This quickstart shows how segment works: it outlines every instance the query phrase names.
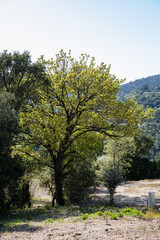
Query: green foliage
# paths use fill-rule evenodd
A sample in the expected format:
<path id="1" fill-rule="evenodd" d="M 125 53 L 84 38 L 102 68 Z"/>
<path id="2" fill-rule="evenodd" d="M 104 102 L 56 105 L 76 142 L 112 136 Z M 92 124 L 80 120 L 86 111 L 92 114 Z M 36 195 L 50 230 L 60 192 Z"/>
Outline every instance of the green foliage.
<path id="1" fill-rule="evenodd" d="M 154 161 L 150 161 L 148 158 L 144 157 L 136 156 L 138 157 L 134 157 L 133 160 L 131 168 L 130 168 L 128 173 L 126 174 L 126 178 L 129 180 L 134 180 L 149 179 L 153 179 L 157 177 L 157 163 Z"/>
<path id="2" fill-rule="evenodd" d="M 105 211 L 104 212 L 104 216 L 106 217 L 111 215 L 112 214 L 111 211 L 107 210 Z"/>
<path id="3" fill-rule="evenodd" d="M 160 214 L 159 210 L 157 211 L 156 209 L 152 208 L 148 208 L 144 216 L 145 219 L 151 219 L 160 218 Z"/>
<path id="4" fill-rule="evenodd" d="M 104 213 L 104 217 L 105 215 L 106 217 L 108 216 L 111 218 L 109 219 L 116 220 L 119 218 L 121 218 L 125 216 L 143 217 L 144 215 L 144 213 L 140 210 L 133 208 L 125 207 L 127 208 L 118 209 L 120 208 L 116 209 L 114 208 L 110 210 L 106 210 Z"/>
<path id="5" fill-rule="evenodd" d="M 38 222 L 39 218 L 43 221 L 48 224 L 58 222 L 63 222 L 66 217 L 67 216 L 68 216 L 67 223 L 69 219 L 70 222 L 78 222 L 82 220 L 95 219 L 100 219 L 104 218 L 105 219 L 109 218 L 112 220 L 116 220 L 123 217 L 125 221 L 128 218 L 133 217 L 138 218 L 149 219 L 160 218 L 160 214 L 156 209 L 150 208 L 143 209 L 143 211 L 139 210 L 139 209 L 127 207 L 123 208 L 113 207 L 108 207 L 104 206 L 98 207 L 94 206 L 90 207 L 86 207 L 81 208 L 77 206 L 67 207 L 57 207 L 59 206 L 52 208 L 52 217 L 46 214 L 46 212 L 45 208 L 39 209 L 35 209 L 29 210 L 29 209 L 12 214 L 2 219 L 1 217 L 1 222 L 2 226 L 1 230 L 10 232 L 9 231 L 13 230 L 13 226 L 14 227 L 20 226 L 25 224 L 29 221 Z"/>
<path id="6" fill-rule="evenodd" d="M 134 137 L 135 147 L 136 145 L 135 154 L 137 156 L 148 156 L 150 153 L 154 145 L 154 141 L 151 135 L 147 135 L 144 130 L 139 129 L 136 133 Z"/>
<path id="7" fill-rule="evenodd" d="M 35 89 L 35 83 L 38 78 L 43 75 L 44 72 L 41 64 L 39 63 L 32 64 L 30 55 L 27 51 L 22 54 L 18 53 L 20 52 L 9 53 L 6 51 L 2 52 L 4 53 L 0 53 L 0 116 L 1 114 L 0 123 L 0 196 L 1 194 L 0 203 L 0 212 L 24 206 L 30 202 L 29 197 L 29 187 L 28 183 L 24 179 L 24 175 L 26 171 L 26 167 L 23 162 L 21 157 L 16 154 L 13 156 L 11 156 L 11 150 L 15 143 L 19 139 L 20 133 L 18 124 L 19 116 L 19 110 L 24 111 L 25 106 L 30 100 L 30 104 L 33 100 L 37 100 L 37 96 L 34 91 Z"/>
<path id="8" fill-rule="evenodd" d="M 0 92 L 0 116 L 1 114 L 0 123 L 0 197 L 0 212 L 1 214 L 7 211 L 16 207 L 23 206 L 22 199 L 22 188 L 20 184 L 25 170 L 20 157 L 16 155 L 12 159 L 11 154 L 11 147 L 14 141 L 14 135 L 18 133 L 17 117 L 15 112 L 14 105 L 14 96 L 11 94 L 3 92 Z"/>
<path id="9" fill-rule="evenodd" d="M 95 215 L 99 216 L 103 216 L 103 212 L 101 211 L 99 211 L 95 213 L 97 214 Z"/>
<path id="10" fill-rule="evenodd" d="M 54 173 L 51 168 L 45 167 L 47 168 L 41 169 L 43 170 L 39 172 L 39 170 L 36 174 L 36 176 L 39 180 L 40 187 L 44 188 L 48 190 L 48 194 L 49 192 L 53 197 L 54 195 L 55 190 L 54 185 Z"/>
<path id="11" fill-rule="evenodd" d="M 124 176 L 128 171 L 132 164 L 132 160 L 131 155 L 132 157 L 135 153 L 136 148 L 133 137 L 123 137 L 125 138 L 117 139 L 116 141 L 112 139 L 110 139 L 104 142 L 104 155 L 103 157 L 107 163 L 107 161 L 114 162 L 117 166 L 118 164 L 119 168 Z"/>
<path id="12" fill-rule="evenodd" d="M 156 75 L 154 76 L 150 76 L 146 78 L 139 79 L 132 82 L 127 83 L 122 85 L 121 88 L 121 96 L 131 95 L 132 93 L 132 95 L 136 92 L 150 90 L 151 91 L 155 91 L 153 90 L 159 91 L 160 81 L 160 75 Z M 147 88 L 143 86 L 148 86 Z"/>
<path id="13" fill-rule="evenodd" d="M 65 178 L 64 179 L 64 193 L 68 201 L 68 202 L 73 203 L 80 202 L 85 199 L 86 199 L 87 195 L 87 191 L 84 190 L 88 188 L 95 185 L 96 183 L 96 178 L 95 167 L 94 167 L 97 155 L 97 154 L 102 147 L 102 141 L 99 137 L 97 138 L 93 138 L 92 134 L 87 133 L 89 134 L 85 134 L 80 138 L 75 143 L 72 150 L 74 150 L 76 154 L 73 156 L 68 156 L 64 162 L 64 165 L 66 161 L 66 165 L 67 164 L 65 169 L 64 174 L 67 173 Z"/>
<path id="14" fill-rule="evenodd" d="M 78 143 L 74 144 L 73 149 L 75 153 L 72 157 L 68 156 L 65 160 L 64 162 L 65 168 L 64 174 L 65 176 L 63 181 L 64 193 L 65 198 L 67 203 L 79 203 L 87 197 L 88 193 L 85 189 L 96 184 L 96 175 L 95 170 L 94 163 L 96 160 L 97 153 L 101 147 L 102 143 L 99 138 L 96 142 L 96 139 L 91 139 L 91 135 L 90 137 L 89 134 L 84 138 L 79 139 Z M 54 198 L 55 191 L 54 182 L 54 173 L 51 168 L 46 168 L 40 172 L 38 175 L 40 181 L 40 185 L 43 187 L 47 188 Z M 84 143 L 88 141 L 88 147 L 86 148 Z"/>
<path id="15" fill-rule="evenodd" d="M 134 154 L 131 154 L 129 153 L 132 160 L 132 162 L 131 166 L 126 174 L 127 179 L 131 180 L 135 180 L 146 179 L 151 178 L 151 179 L 156 177 L 156 173 L 157 169 L 156 165 L 154 161 L 150 161 L 148 157 L 147 157 L 151 151 L 154 145 L 154 141 L 151 135 L 146 135 L 144 131 L 142 130 L 138 130 L 135 135 L 133 139 L 135 144 L 135 150 Z"/>
<path id="16" fill-rule="evenodd" d="M 120 99 L 126 99 L 132 96 L 136 91 L 136 101 L 137 101 L 144 107 L 148 106 L 151 107 L 156 110 L 155 118 L 146 122 L 146 123 L 142 125 L 142 128 L 146 133 L 151 135 L 154 139 L 155 143 L 151 153 L 150 152 L 149 158 L 152 163 L 155 159 L 157 161 L 153 163 L 157 165 L 157 170 L 155 174 L 157 178 L 158 177 L 160 176 L 159 166 L 160 158 L 159 159 L 160 146 L 159 141 L 160 143 L 160 137 L 159 131 L 160 125 L 160 75 L 155 75 L 157 76 L 153 76 L 137 80 L 133 82 L 128 83 L 121 86 L 121 92 Z M 146 89 L 146 86 L 148 86 L 148 89 Z"/>
<path id="17" fill-rule="evenodd" d="M 150 161 L 148 157 L 147 157 L 151 151 L 154 145 L 154 143 L 153 139 L 151 135 L 146 135 L 144 131 L 140 129 L 138 129 L 135 134 L 134 137 L 130 138 L 123 138 L 116 141 L 112 140 L 105 141 L 104 146 L 104 154 L 100 161 L 104 162 L 99 164 L 101 169 L 105 168 L 105 162 L 112 162 L 118 166 L 121 172 L 121 175 L 126 178 L 130 180 L 137 180 L 149 178 L 155 178 L 156 176 L 157 169 L 156 162 L 154 161 Z M 102 172 L 101 170 L 100 173 Z"/>
<path id="18" fill-rule="evenodd" d="M 113 220 L 117 220 L 118 218 L 118 214 L 114 213 L 113 215 L 113 212 L 110 216 L 110 219 Z"/>
<path id="19" fill-rule="evenodd" d="M 43 222 L 48 223 L 53 223 L 55 221 L 53 219 L 49 218 Z"/>
<path id="20" fill-rule="evenodd" d="M 63 190 L 63 181 L 65 177 L 68 163 L 76 158 L 77 154 L 76 146 L 84 145 L 82 139 L 85 135 L 85 149 L 87 153 L 89 148 L 94 146 L 94 142 L 89 140 L 88 135 L 95 139 L 102 139 L 103 134 L 109 137 L 121 137 L 125 135 L 132 135 L 137 128 L 139 123 L 143 123 L 148 118 L 152 117 L 153 111 L 148 108 L 144 111 L 141 106 L 135 103 L 133 99 L 127 100 L 125 103 L 117 100 L 117 94 L 120 88 L 121 81 L 110 74 L 110 68 L 103 63 L 98 66 L 95 65 L 94 59 L 84 54 L 78 60 L 72 59 L 70 51 L 67 55 L 64 51 L 60 51 L 55 60 L 45 61 L 43 57 L 39 60 L 39 64 L 42 64 L 46 70 L 46 79 L 45 83 L 35 89 L 35 96 L 38 96 L 37 103 L 30 101 L 25 106 L 25 111 L 21 112 L 19 122 L 22 134 L 20 139 L 14 150 L 20 154 L 23 158 L 27 158 L 31 162 L 34 160 L 35 165 L 47 166 L 54 171 L 55 197 L 58 204 L 64 205 Z"/>
<path id="21" fill-rule="evenodd" d="M 127 207 L 124 209 L 122 209 L 121 213 L 125 215 L 126 216 L 131 216 L 138 217 L 136 216 L 140 217 L 144 216 L 144 213 L 140 210 L 134 209 Z"/>
<path id="22" fill-rule="evenodd" d="M 116 220 L 123 217 L 127 216 L 140 217 L 138 218 L 144 217 L 147 215 L 145 214 L 140 210 L 133 208 L 125 207 L 127 208 L 121 208 L 123 209 L 119 208 L 112 207 L 108 208 L 106 209 L 108 210 L 103 209 L 105 210 L 104 212 L 100 211 L 91 213 L 92 214 L 86 213 L 81 216 L 84 216 L 84 219 L 93 218 L 93 219 L 99 217 L 108 218 L 108 217 L 112 220 Z"/>
<path id="23" fill-rule="evenodd" d="M 26 104 L 27 104 L 29 100 L 37 100 L 38 95 L 37 97 L 35 90 L 37 86 L 43 83 L 44 75 L 44 69 L 41 63 L 32 63 L 30 54 L 26 51 L 21 54 L 18 52 L 8 53 L 7 51 L 3 51 L 5 52 L 0 53 L 0 89 L 6 92 L 8 92 L 14 94 L 15 98 L 15 109 L 18 110 L 23 107 L 24 108 Z M 39 80 L 37 83 L 37 79 Z"/>
<path id="24" fill-rule="evenodd" d="M 89 214 L 85 213 L 87 214 L 83 214 L 81 217 L 82 220 L 88 220 L 89 218 Z"/>
<path id="25" fill-rule="evenodd" d="M 96 176 L 95 171 L 93 164 L 93 160 L 91 159 L 81 159 L 83 160 L 77 159 L 76 161 L 76 158 L 74 162 L 68 169 L 69 172 L 64 180 L 64 193 L 67 199 L 67 202 L 71 203 L 75 203 L 80 202 L 86 198 L 88 194 L 88 193 L 84 190 L 90 187 L 95 185 Z"/>
<path id="26" fill-rule="evenodd" d="M 115 192 L 116 189 L 118 185 L 120 185 L 123 180 L 122 173 L 122 172 L 117 164 L 113 162 L 108 162 L 106 165 L 106 167 L 104 171 L 103 180 L 105 185 L 108 189 L 110 196 L 110 204 L 113 205 L 113 199 Z"/>

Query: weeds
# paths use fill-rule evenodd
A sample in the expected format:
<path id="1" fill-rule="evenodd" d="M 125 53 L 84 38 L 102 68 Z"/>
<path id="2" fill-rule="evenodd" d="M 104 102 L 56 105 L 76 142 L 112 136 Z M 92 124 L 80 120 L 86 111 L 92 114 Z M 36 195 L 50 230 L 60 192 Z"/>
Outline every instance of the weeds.
<path id="1" fill-rule="evenodd" d="M 95 219 L 101 217 L 105 218 L 109 217 L 112 220 L 116 220 L 120 218 L 124 218 L 122 217 L 126 216 L 143 217 L 144 215 L 144 213 L 140 210 L 132 208 L 128 208 L 128 207 L 122 209 L 114 207 L 109 207 L 107 210 L 103 209 L 106 211 L 99 211 L 92 213 L 86 213 L 82 215 L 81 214 L 81 219 L 86 220 L 90 218 Z"/>
<path id="2" fill-rule="evenodd" d="M 56 219 L 49 218 L 47 219 L 43 222 L 48 223 L 59 222 L 63 222 L 64 221 L 63 218 L 59 218 L 55 220 Z"/>
<path id="3" fill-rule="evenodd" d="M 46 204 L 44 207 L 44 208 L 46 211 L 50 211 L 52 209 L 52 205 L 50 204 Z"/>
<path id="4" fill-rule="evenodd" d="M 99 211 L 95 213 L 97 214 L 95 215 L 99 216 L 103 216 L 103 212 L 101 211 Z"/>
<path id="5" fill-rule="evenodd" d="M 110 219 L 113 220 L 117 220 L 118 218 L 118 214 L 117 213 L 113 213 L 110 215 Z"/>
<path id="6" fill-rule="evenodd" d="M 160 212 L 152 208 L 148 208 L 148 209 L 145 214 L 144 217 L 146 219 L 160 218 Z"/>
<path id="7" fill-rule="evenodd" d="M 81 217 L 82 220 L 88 220 L 89 218 L 89 214 L 87 212 L 85 215 L 84 213 Z"/>
<path id="8" fill-rule="evenodd" d="M 43 222 L 48 223 L 53 223 L 55 221 L 53 219 L 49 218 Z"/>
<path id="9" fill-rule="evenodd" d="M 71 218 L 70 220 L 73 222 L 77 222 L 81 220 L 96 219 L 100 218 L 104 219 L 109 218 L 112 220 L 116 220 L 127 216 L 126 220 L 131 216 L 146 219 L 160 218 L 160 212 L 152 208 L 147 208 L 142 211 L 135 208 L 131 208 L 127 207 L 125 208 L 111 207 L 99 206 L 82 208 L 77 206 L 63 207 L 59 207 L 57 206 L 53 208 L 52 209 L 51 205 L 46 205 L 42 208 L 38 209 L 27 209 L 14 214 L 12 214 L 5 218 L 1 220 L 0 224 L 1 224 L 0 230 L 3 231 L 7 231 L 13 227 L 17 228 L 19 226 L 25 225 L 29 223 L 40 222 L 45 223 L 63 222 L 65 218 L 67 219 Z"/>
<path id="10" fill-rule="evenodd" d="M 139 217 L 143 217 L 144 215 L 144 213 L 140 210 L 129 208 L 128 207 L 124 209 L 120 212 L 124 215 L 129 216 Z"/>

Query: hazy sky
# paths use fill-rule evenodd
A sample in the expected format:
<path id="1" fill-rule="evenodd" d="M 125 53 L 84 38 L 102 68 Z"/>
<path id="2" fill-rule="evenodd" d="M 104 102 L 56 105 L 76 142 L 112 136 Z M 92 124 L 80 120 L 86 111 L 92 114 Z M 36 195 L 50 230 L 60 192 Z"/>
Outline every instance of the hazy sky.
<path id="1" fill-rule="evenodd" d="M 108 65 L 111 64 L 111 72 L 119 78 L 125 78 L 129 81 L 152 75 L 160 74 L 160 0 L 42 0 L 0 0 L 0 22 L 1 26 L 0 45 L 0 53 L 5 49 L 9 51 L 19 50 L 21 53 L 25 50 L 29 50 L 32 56 L 34 62 L 40 55 L 44 54 L 46 59 L 53 57 L 62 49 L 66 51 L 71 50 L 73 56 L 78 58 L 81 53 L 87 53 L 96 58 L 97 65 L 103 61 Z"/>

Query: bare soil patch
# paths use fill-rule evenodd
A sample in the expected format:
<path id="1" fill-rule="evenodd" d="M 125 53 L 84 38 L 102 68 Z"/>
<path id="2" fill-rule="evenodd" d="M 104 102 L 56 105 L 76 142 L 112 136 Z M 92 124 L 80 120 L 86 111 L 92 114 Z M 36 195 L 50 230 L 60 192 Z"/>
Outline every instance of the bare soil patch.
<path id="1" fill-rule="evenodd" d="M 143 180 L 139 181 L 132 181 L 126 182 L 117 187 L 115 196 L 114 197 L 114 201 L 116 205 L 122 206 L 147 207 L 148 201 L 148 192 L 150 191 L 154 191 L 155 193 L 156 204 L 160 204 L 160 180 Z M 109 197 L 108 190 L 103 186 L 98 186 L 100 187 L 96 187 L 96 190 L 92 189 L 91 195 L 90 195 L 93 201 L 102 202 L 104 203 L 109 201 Z"/>

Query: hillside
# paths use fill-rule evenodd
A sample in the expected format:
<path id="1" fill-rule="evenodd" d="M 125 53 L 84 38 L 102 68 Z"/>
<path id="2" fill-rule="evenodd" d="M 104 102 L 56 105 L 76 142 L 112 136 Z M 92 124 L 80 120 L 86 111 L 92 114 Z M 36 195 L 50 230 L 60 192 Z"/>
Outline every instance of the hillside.
<path id="1" fill-rule="evenodd" d="M 151 134 L 154 138 L 155 142 L 155 146 L 150 157 L 152 159 L 154 159 L 158 161 L 160 160 L 160 74 L 158 75 L 152 76 L 145 78 L 140 79 L 133 82 L 126 83 L 121 86 L 121 90 L 120 99 L 124 100 L 132 96 L 136 93 L 136 101 L 137 101 L 144 107 L 148 106 L 156 110 L 156 117 L 152 120 L 148 122 L 142 127 L 146 132 L 147 134 Z"/>
<path id="2" fill-rule="evenodd" d="M 124 84 L 121 87 L 121 96 L 124 97 L 124 96 L 132 94 L 132 95 L 136 92 L 138 92 L 142 90 L 143 91 L 147 90 L 148 91 L 156 91 L 160 89 L 160 73 L 159 75 L 149 76 L 149 77 L 136 80 L 135 81 Z"/>

